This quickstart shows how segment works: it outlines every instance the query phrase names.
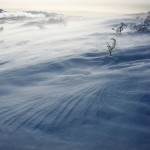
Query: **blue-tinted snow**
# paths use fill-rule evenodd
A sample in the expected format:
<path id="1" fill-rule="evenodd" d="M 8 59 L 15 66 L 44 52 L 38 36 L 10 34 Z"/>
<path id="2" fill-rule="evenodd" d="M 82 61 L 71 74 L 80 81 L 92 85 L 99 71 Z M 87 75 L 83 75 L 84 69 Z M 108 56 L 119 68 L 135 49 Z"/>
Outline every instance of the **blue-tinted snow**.
<path id="1" fill-rule="evenodd" d="M 2 11 L 0 22 L 0 26 L 4 28 L 0 33 L 0 132 L 0 149 L 3 150 L 98 150 L 150 150 L 150 50 L 149 31 L 142 33 L 137 33 L 136 28 L 146 20 L 147 14 L 142 14 L 141 16 L 133 15 L 129 15 L 113 18 L 94 18 L 94 19 L 79 17 L 66 17 L 52 13 L 40 12 L 15 12 L 11 13 Z M 117 40 L 117 44 L 116 49 L 112 52 L 113 56 L 109 58 L 108 54 L 106 44 L 114 36 Z M 127 25 L 120 36 L 116 36 L 112 28 L 118 26 L 122 22 Z"/>

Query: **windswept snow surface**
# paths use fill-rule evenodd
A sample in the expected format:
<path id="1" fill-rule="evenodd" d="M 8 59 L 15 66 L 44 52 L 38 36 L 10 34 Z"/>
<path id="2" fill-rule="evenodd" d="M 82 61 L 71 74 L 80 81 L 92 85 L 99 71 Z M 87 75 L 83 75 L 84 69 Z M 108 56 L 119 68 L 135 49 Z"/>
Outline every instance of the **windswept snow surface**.
<path id="1" fill-rule="evenodd" d="M 0 33 L 0 150 L 150 150 L 150 50 L 150 36 L 149 31 L 143 33 L 139 33 L 133 28 L 144 22 L 143 18 L 146 14 L 139 17 L 135 15 L 122 16 L 113 18 L 94 18 L 94 19 L 79 17 L 67 17 L 62 19 L 62 15 L 52 14 L 50 16 L 43 12 L 30 12 L 12 13 L 4 12 L 0 14 L 0 26 L 4 28 Z M 109 57 L 106 42 L 110 41 L 112 37 L 117 39 L 117 44 L 116 48 L 112 53 L 113 57 Z M 127 25 L 120 36 L 116 36 L 112 28 L 118 26 L 122 22 Z"/>

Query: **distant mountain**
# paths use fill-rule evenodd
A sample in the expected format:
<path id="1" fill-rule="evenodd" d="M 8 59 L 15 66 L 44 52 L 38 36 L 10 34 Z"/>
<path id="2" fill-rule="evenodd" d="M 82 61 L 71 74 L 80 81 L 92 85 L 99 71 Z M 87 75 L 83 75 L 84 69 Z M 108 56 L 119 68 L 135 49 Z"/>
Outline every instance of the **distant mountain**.
<path id="1" fill-rule="evenodd" d="M 48 17 L 52 16 L 50 17 L 55 16 L 59 15 L 55 13 L 51 13 L 42 11 L 24 11 L 25 13 L 29 13 L 33 15 L 35 15 L 39 14 L 37 15 L 41 14 L 47 17 Z"/>

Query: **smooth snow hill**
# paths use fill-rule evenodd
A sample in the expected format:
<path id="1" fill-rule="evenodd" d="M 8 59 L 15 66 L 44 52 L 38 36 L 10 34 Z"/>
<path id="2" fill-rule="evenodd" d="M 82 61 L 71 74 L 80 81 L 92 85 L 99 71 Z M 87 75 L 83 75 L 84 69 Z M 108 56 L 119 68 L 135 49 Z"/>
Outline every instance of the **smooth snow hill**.
<path id="1" fill-rule="evenodd" d="M 144 18 L 133 15 L 123 16 L 112 18 L 96 18 L 92 19 L 80 17 L 66 17 L 52 13 L 52 16 L 48 16 L 43 12 L 33 12 L 21 12 L 14 13 L 4 12 L 0 14 L 0 26 L 4 28 L 0 33 L 0 131 L 0 150 L 92 150 L 149 150 L 150 148 L 150 54 L 149 31 L 142 33 L 136 32 L 135 28 L 144 21 L 146 15 L 145 13 Z M 109 57 L 106 44 L 113 37 L 117 39 L 117 47 L 112 53 L 113 57 Z M 117 26 L 123 21 L 127 26 L 120 36 L 116 36 L 112 28 Z"/>

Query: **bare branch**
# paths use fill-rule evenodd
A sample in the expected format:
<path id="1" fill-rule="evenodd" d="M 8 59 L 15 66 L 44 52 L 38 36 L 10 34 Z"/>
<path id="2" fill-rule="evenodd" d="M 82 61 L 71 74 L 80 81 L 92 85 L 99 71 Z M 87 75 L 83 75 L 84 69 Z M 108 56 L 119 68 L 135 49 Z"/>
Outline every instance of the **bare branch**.
<path id="1" fill-rule="evenodd" d="M 148 28 L 144 25 L 142 26 L 141 26 L 137 29 L 137 33 L 138 32 L 144 33 L 147 29 Z"/>
<path id="2" fill-rule="evenodd" d="M 124 29 L 125 24 L 123 23 L 121 23 L 119 27 L 117 29 L 113 28 L 111 29 L 114 30 L 116 33 L 116 35 L 121 35 L 121 33 Z"/>
<path id="3" fill-rule="evenodd" d="M 116 41 L 117 40 L 113 38 L 110 40 L 113 40 L 112 46 L 107 42 L 106 41 L 108 50 L 109 51 L 109 55 L 112 56 L 112 51 L 115 47 L 117 43 Z"/>

